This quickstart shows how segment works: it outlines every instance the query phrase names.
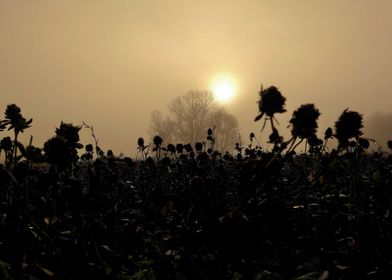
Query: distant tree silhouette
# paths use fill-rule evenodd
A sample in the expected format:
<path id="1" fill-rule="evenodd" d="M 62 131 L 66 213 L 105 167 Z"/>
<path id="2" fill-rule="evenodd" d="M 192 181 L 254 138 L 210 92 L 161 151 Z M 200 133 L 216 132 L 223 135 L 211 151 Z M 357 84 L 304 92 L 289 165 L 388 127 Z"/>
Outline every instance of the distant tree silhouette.
<path id="1" fill-rule="evenodd" d="M 211 92 L 207 91 L 190 91 L 186 94 L 175 98 L 168 104 L 169 115 L 165 118 L 161 112 L 156 110 L 152 112 L 149 130 L 151 138 L 156 135 L 160 135 L 166 144 L 173 143 L 189 143 L 193 144 L 207 139 L 207 129 L 215 127 L 214 132 L 216 139 L 215 148 L 220 151 L 224 151 L 233 149 L 235 143 L 238 135 L 238 122 L 236 118 L 216 103 Z"/>
<path id="2" fill-rule="evenodd" d="M 150 136 L 151 140 L 154 136 L 158 135 L 164 139 L 165 143 L 169 143 L 173 142 L 174 138 L 173 140 L 174 134 L 172 129 L 171 129 L 174 125 L 172 121 L 169 117 L 164 118 L 163 114 L 159 110 L 155 110 L 151 113 L 150 122 L 149 133 L 151 137 Z"/>

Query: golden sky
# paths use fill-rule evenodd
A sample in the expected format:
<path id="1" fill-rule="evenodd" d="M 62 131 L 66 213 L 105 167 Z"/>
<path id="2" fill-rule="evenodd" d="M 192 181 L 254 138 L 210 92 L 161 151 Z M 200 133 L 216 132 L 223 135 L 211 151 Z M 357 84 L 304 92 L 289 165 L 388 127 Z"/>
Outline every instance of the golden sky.
<path id="1" fill-rule="evenodd" d="M 51 136 L 61 120 L 79 125 L 82 121 L 93 125 L 103 148 L 133 154 L 138 136 L 146 136 L 151 111 L 157 109 L 164 110 L 171 99 L 193 89 L 206 89 L 215 76 L 225 72 L 232 75 L 237 83 L 237 97 L 226 108 L 238 118 L 242 134 L 247 135 L 251 131 L 259 132 L 261 123 L 254 123 L 253 119 L 257 114 L 258 91 L 261 84 L 278 86 L 287 99 L 288 113 L 278 117 L 282 130 L 286 130 L 287 122 L 293 110 L 303 103 L 315 103 L 320 110 L 322 127 L 331 126 L 345 108 L 359 111 L 366 116 L 376 112 L 392 112 L 392 0 L 307 0 L 289 1 L 245 0 L 241 1 L 129 0 L 0 0 L 0 109 L 4 110 L 7 104 L 16 102 L 22 109 L 23 115 L 34 119 L 32 128 L 26 131 L 25 140 L 33 133 L 35 145 L 40 145 Z M 91 142 L 88 133 L 84 132 L 83 143 Z"/>

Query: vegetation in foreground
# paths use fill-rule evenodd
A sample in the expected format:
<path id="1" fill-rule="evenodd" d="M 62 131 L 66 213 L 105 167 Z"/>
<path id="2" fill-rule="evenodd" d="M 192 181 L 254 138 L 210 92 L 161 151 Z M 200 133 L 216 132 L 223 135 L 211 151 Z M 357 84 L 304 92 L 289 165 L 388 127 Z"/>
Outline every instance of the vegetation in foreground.
<path id="1" fill-rule="evenodd" d="M 265 120 L 262 129 L 268 124 L 271 128 L 270 141 L 273 148 L 269 151 L 263 150 L 252 132 L 247 146 L 236 142 L 234 154 L 220 153 L 213 148 L 217 136 L 212 128 L 207 130 L 206 141 L 192 144 L 163 145 L 163 139 L 157 135 L 148 146 L 142 138 L 138 139 L 140 159 L 136 161 L 126 157 L 115 157 L 109 150 L 106 154 L 100 149 L 92 127 L 84 126 L 91 130 L 95 145 L 79 143 L 79 127 L 63 122 L 42 149 L 29 145 L 25 147 L 18 140 L 18 135 L 30 127 L 32 120 L 25 119 L 16 105 L 7 105 L 4 120 L 0 121 L 0 130 L 8 129 L 14 132 L 14 138 L 4 137 L 0 144 L 1 151 L 7 159 L 0 169 L 0 279 L 359 279 L 392 279 L 392 217 L 391 213 L 392 191 L 392 156 L 381 151 L 368 153 L 369 140 L 361 137 L 362 116 L 356 112 L 345 110 L 335 124 L 335 130 L 327 129 L 322 140 L 316 136 L 319 112 L 313 104 L 304 104 L 294 112 L 290 122 L 292 138 L 285 142 L 279 134 L 273 115 L 285 112 L 285 99 L 275 86 L 260 90 L 259 113 L 255 120 Z M 340 144 L 331 152 L 326 149 L 326 142 L 335 136 Z M 306 153 L 297 155 L 294 149 L 305 140 L 307 144 Z M 79 159 L 77 150 L 83 148 L 85 152 Z"/>

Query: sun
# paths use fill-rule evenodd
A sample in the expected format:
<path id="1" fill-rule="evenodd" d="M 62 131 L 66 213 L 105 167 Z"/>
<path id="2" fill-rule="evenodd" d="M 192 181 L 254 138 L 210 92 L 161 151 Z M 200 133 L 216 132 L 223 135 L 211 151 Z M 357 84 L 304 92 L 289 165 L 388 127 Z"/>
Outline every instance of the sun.
<path id="1" fill-rule="evenodd" d="M 235 95 L 236 88 L 233 79 L 232 79 L 228 77 L 218 77 L 212 84 L 212 89 L 213 95 L 216 100 L 221 103 L 227 103 L 233 99 Z"/>

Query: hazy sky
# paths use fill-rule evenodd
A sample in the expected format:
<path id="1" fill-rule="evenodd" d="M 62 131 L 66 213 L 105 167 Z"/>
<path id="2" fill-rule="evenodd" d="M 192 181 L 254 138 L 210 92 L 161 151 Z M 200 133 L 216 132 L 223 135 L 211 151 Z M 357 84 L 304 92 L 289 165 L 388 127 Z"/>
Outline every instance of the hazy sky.
<path id="1" fill-rule="evenodd" d="M 257 114 L 258 91 L 261 84 L 278 86 L 287 99 L 287 113 L 278 118 L 282 129 L 286 131 L 287 122 L 293 110 L 303 103 L 315 103 L 322 113 L 321 120 L 323 127 L 332 124 L 347 106 L 366 115 L 376 112 L 392 112 L 392 0 L 300 0 L 296 1 L 258 0 L 229 1 L 141 0 L 62 0 L 30 0 L 20 1 L 0 0 L 0 110 L 4 111 L 7 104 L 16 102 L 22 109 L 23 116 L 34 118 L 33 127 L 25 132 L 25 140 L 33 133 L 36 145 L 40 145 L 51 136 L 61 120 L 78 124 L 84 121 L 93 125 L 103 148 L 133 154 L 138 136 L 147 136 L 150 113 L 155 109 L 164 110 L 171 99 L 193 89 L 208 89 L 211 81 L 217 74 L 228 73 L 234 77 L 238 86 L 237 98 L 225 107 L 237 117 L 243 134 L 260 130 L 261 123 L 254 123 L 253 119 Z M 84 132 L 83 143 L 91 142 L 88 133 Z"/>

